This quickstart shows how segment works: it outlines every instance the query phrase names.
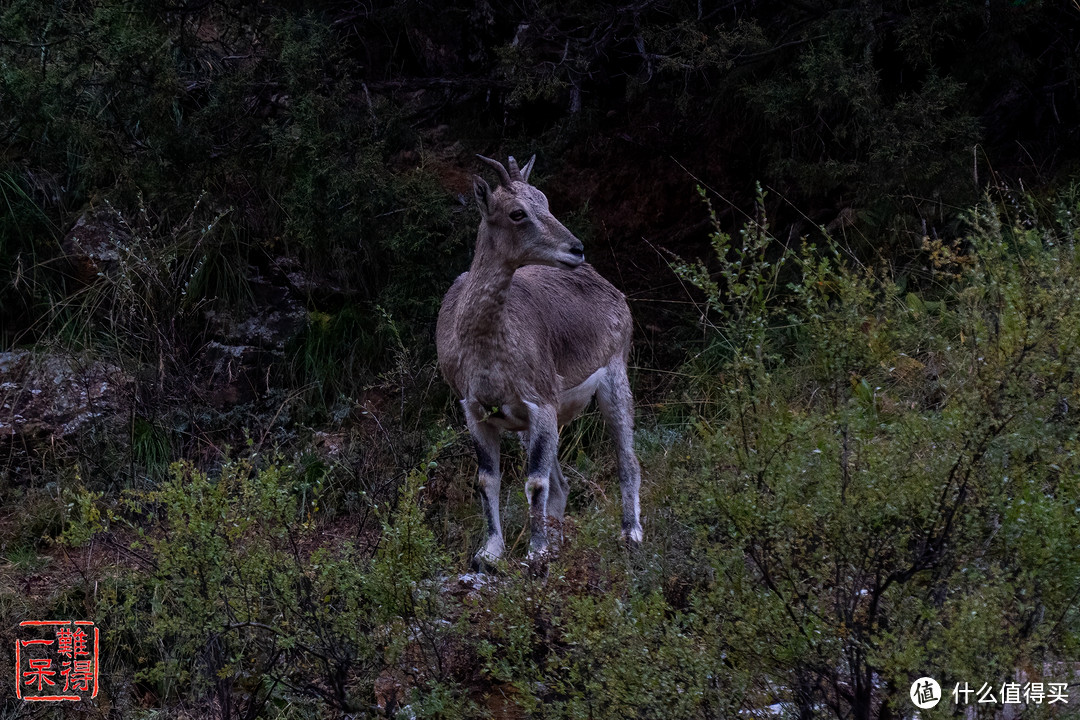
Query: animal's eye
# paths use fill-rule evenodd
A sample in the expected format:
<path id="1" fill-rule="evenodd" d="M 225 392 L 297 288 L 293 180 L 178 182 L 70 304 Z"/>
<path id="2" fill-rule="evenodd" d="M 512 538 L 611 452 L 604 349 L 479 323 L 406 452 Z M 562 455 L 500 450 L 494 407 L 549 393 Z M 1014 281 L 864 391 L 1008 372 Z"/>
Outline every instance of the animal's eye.
<path id="1" fill-rule="evenodd" d="M 516 209 L 509 214 L 510 219 L 516 222 L 523 220 L 527 216 L 526 212 L 520 209 Z"/>

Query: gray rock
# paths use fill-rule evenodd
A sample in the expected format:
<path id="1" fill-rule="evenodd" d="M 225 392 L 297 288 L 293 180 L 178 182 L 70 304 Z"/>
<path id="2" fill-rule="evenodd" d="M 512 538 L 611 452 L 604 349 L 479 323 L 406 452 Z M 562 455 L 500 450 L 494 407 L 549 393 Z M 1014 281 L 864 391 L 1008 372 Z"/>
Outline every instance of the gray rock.
<path id="1" fill-rule="evenodd" d="M 117 367 L 104 362 L 60 353 L 33 353 L 24 349 L 0 353 L 0 444 L 15 441 L 28 445 L 53 442 L 71 437 L 93 422 L 120 422 L 129 403 L 132 380 Z"/>

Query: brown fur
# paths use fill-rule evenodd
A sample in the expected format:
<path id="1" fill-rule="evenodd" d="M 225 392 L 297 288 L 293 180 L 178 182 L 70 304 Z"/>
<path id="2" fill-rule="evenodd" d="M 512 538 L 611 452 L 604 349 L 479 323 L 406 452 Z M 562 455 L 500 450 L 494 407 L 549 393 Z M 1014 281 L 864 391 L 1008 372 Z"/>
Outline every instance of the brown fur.
<path id="1" fill-rule="evenodd" d="M 641 540 L 638 498 L 640 471 L 633 449 L 633 402 L 625 370 L 633 326 L 625 297 L 585 262 L 581 242 L 550 213 L 545 195 L 527 183 L 533 160 L 520 170 L 512 157 L 508 169 L 492 159 L 481 158 L 498 172 L 503 183 L 493 191 L 482 178 L 475 178 L 474 189 L 482 217 L 471 269 L 459 276 L 444 298 L 435 332 L 440 368 L 451 387 L 460 396 L 477 453 L 483 505 L 488 524 L 489 539 L 476 558 L 482 562 L 497 559 L 505 548 L 499 516 L 499 435 L 502 430 L 518 431 L 527 447 L 528 475 L 526 490 L 531 512 L 532 554 L 545 552 L 547 519 L 561 520 L 569 488 L 557 462 L 558 429 L 586 405 L 595 392 L 616 444 L 623 499 L 623 533 L 633 543 Z"/>
<path id="2" fill-rule="evenodd" d="M 468 271 L 459 276 L 445 296 L 439 318 L 439 354 L 444 377 L 459 396 L 466 397 L 472 362 L 497 363 L 506 374 L 509 396 L 484 398 L 485 404 L 499 405 L 523 396 L 533 401 L 542 397 L 551 397 L 579 384 L 614 357 L 627 358 L 630 347 L 632 320 L 624 296 L 587 264 L 574 269 L 537 265 L 524 266 L 514 273 L 506 294 L 503 324 L 514 331 L 506 333 L 495 357 L 485 357 L 485 346 L 471 347 L 468 338 L 452 336 L 450 329 L 456 325 L 461 297 L 468 281 Z"/>

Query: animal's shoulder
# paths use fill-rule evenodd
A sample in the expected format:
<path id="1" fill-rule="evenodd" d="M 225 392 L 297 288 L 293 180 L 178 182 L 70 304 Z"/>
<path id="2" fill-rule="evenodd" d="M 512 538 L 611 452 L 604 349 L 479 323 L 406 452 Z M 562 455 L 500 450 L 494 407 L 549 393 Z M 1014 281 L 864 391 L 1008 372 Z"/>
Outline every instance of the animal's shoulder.
<path id="1" fill-rule="evenodd" d="M 570 384 L 577 384 L 616 354 L 628 353 L 632 330 L 632 319 L 624 296 L 590 266 L 582 264 L 573 270 L 543 266 L 525 266 L 516 272 L 508 303 L 508 317 L 530 337 L 543 338 L 558 363 L 558 372 L 569 379 Z"/>
<path id="2" fill-rule="evenodd" d="M 572 269 L 543 265 L 529 265 L 519 268 L 514 275 L 512 287 L 564 298 L 584 298 L 598 302 L 624 302 L 624 296 L 588 263 L 584 263 Z"/>

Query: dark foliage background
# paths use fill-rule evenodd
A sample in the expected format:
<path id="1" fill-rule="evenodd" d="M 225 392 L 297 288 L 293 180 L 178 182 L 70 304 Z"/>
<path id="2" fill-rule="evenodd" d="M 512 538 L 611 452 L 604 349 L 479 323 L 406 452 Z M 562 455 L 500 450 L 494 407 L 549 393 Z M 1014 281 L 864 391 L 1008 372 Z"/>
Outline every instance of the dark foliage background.
<path id="1" fill-rule="evenodd" d="M 700 182 L 744 208 L 758 179 L 775 189 L 778 216 L 796 238 L 820 225 L 843 231 L 860 254 L 881 250 L 898 263 L 907 262 L 928 233 L 954 233 L 957 211 L 976 200 L 993 174 L 1039 188 L 1075 166 L 1078 119 L 1076 73 L 1079 9 L 1066 2 L 559 3 L 215 3 L 5 3 L 2 19 L 3 168 L 6 208 L 2 229 L 4 269 L 40 281 L 27 291 L 5 282 L 3 336 L 8 345 L 35 323 L 42 286 L 65 282 L 54 262 L 59 240 L 85 205 L 108 199 L 120 209 L 136 209 L 136 192 L 161 219 L 182 216 L 203 192 L 214 210 L 230 209 L 213 281 L 228 286 L 227 270 L 285 255 L 334 281 L 335 297 L 311 299 L 322 309 L 378 303 L 415 338 L 424 336 L 441 290 L 466 261 L 471 213 L 461 205 L 474 154 L 540 153 L 540 179 L 564 214 L 578 214 L 598 266 L 619 270 L 628 293 L 655 293 L 667 268 L 647 242 L 694 255 L 707 229 L 692 190 Z M 351 320 L 367 340 L 365 362 L 384 357 L 387 336 L 376 312 Z"/>
<path id="2" fill-rule="evenodd" d="M 149 0 L 0 0 L 0 578 L 0 636 L 30 609 L 95 618 L 111 630 L 105 715 L 391 716 L 406 704 L 419 716 L 730 717 L 775 705 L 790 717 L 910 717 L 904 681 L 924 671 L 1044 674 L 1075 656 L 1080 576 L 1064 557 L 1080 535 L 1075 512 L 1074 282 L 1080 119 L 1080 4 L 1034 0 L 517 2 Z M 446 428 L 462 426 L 434 364 L 433 324 L 443 292 L 468 265 L 477 219 L 470 194 L 476 156 L 539 155 L 533 180 L 586 247 L 587 258 L 628 296 L 636 321 L 634 367 L 652 537 L 640 556 L 613 550 L 605 484 L 613 465 L 595 416 L 563 432 L 563 461 L 575 476 L 573 544 L 545 581 L 508 571 L 499 587 L 453 585 L 479 538 L 467 441 Z M 509 505 L 506 522 L 520 530 L 525 514 Z"/>

